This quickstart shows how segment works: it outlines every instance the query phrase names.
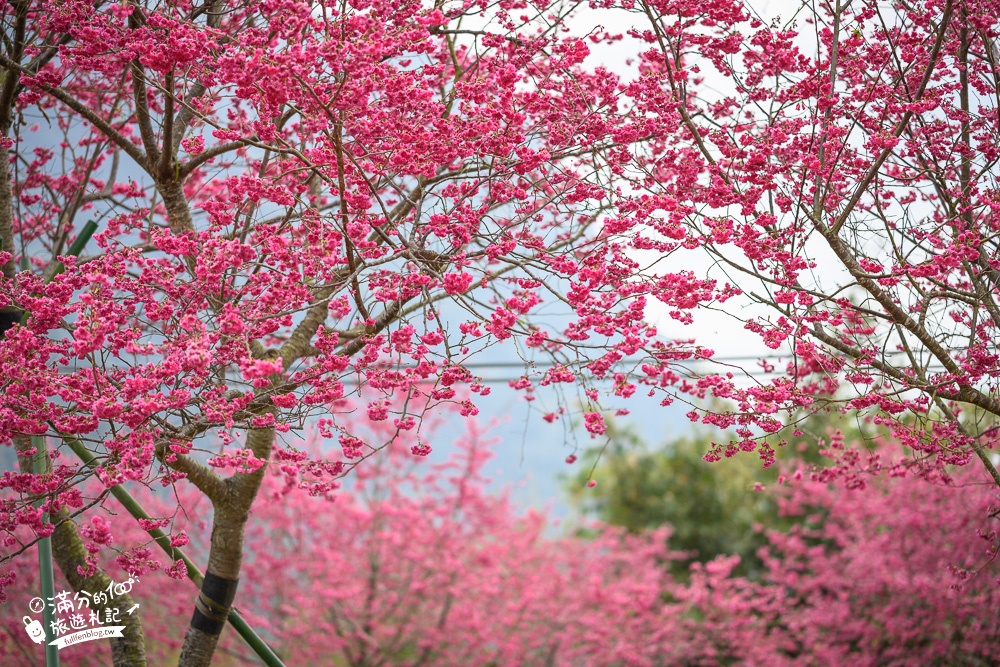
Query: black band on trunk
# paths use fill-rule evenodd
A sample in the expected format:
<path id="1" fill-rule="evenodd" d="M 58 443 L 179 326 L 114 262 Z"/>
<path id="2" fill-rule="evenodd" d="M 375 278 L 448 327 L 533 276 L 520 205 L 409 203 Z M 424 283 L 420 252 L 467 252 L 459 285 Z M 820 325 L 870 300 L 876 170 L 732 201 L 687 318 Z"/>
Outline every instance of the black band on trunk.
<path id="1" fill-rule="evenodd" d="M 191 627 L 210 635 L 220 635 L 224 626 L 238 587 L 238 580 L 225 579 L 211 573 L 207 573 L 204 578 L 200 593 L 196 600 L 195 609 L 191 622 Z"/>
<path id="2" fill-rule="evenodd" d="M 0 309 L 0 339 L 4 338 L 7 331 L 12 328 L 21 321 L 24 311 L 11 307 Z"/>

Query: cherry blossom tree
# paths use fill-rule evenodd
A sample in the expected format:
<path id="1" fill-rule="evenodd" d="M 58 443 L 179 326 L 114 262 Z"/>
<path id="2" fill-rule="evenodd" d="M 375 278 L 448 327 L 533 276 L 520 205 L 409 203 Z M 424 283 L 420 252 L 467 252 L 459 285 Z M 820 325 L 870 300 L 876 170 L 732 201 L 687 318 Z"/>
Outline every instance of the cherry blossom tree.
<path id="1" fill-rule="evenodd" d="M 1000 483 L 989 453 L 996 436 L 998 353 L 996 174 L 998 99 L 997 7 L 992 2 L 808 2 L 767 24 L 739 3 L 713 3 L 711 10 L 695 10 L 696 3 L 643 3 L 633 10 L 648 20 L 632 34 L 649 46 L 641 56 L 641 75 L 627 87 L 637 134 L 654 137 L 633 151 L 630 206 L 620 203 L 603 230 L 622 247 L 655 249 L 681 265 L 694 250 L 709 258 L 708 276 L 686 271 L 652 276 L 664 287 L 657 295 L 674 319 L 690 323 L 693 309 L 712 308 L 737 291 L 741 295 L 724 309 L 785 361 L 761 360 L 771 379 L 756 377 L 748 388 L 715 376 L 699 379 L 695 393 L 735 400 L 736 410 L 721 413 L 696 405 L 690 419 L 737 429 L 738 441 L 715 447 L 712 458 L 754 448 L 771 461 L 771 448 L 757 445 L 762 432 L 779 432 L 796 410 L 834 408 L 864 414 L 887 426 L 923 465 L 963 464 L 973 457 Z M 689 390 L 690 381 L 652 365 L 643 371 L 669 385 Z"/>
<path id="2" fill-rule="evenodd" d="M 192 485 L 213 507 L 206 577 L 181 653 L 183 665 L 208 665 L 243 571 L 247 524 L 268 466 L 278 467 L 321 494 L 392 439 L 365 439 L 365 420 L 422 436 L 421 415 L 448 403 L 472 417 L 490 391 L 468 365 L 477 352 L 501 344 L 526 362 L 518 390 L 564 385 L 578 389 L 583 423 L 594 436 L 606 431 L 600 407 L 644 388 L 668 405 L 679 398 L 694 403 L 690 418 L 737 430 L 738 441 L 715 447 L 710 457 L 755 449 L 769 463 L 774 452 L 760 439 L 789 425 L 781 412 L 829 407 L 868 413 L 889 426 L 926 473 L 976 457 L 1000 486 L 990 455 L 997 415 L 995 157 L 997 122 L 997 8 L 991 2 L 825 3 L 768 25 L 735 0 L 594 1 L 590 6 L 517 0 L 417 2 L 101 2 L 18 0 L 4 4 L 0 137 L 11 158 L 0 167 L 2 369 L 0 440 L 15 445 L 21 473 L 5 473 L 2 523 L 8 547 L 18 548 L 19 527 L 52 537 L 55 557 L 74 590 L 86 590 L 108 579 L 76 528 L 96 498 L 83 494 L 80 479 L 94 476 L 104 485 Z M 656 303 L 683 325 L 714 309 L 728 309 L 755 338 L 791 359 L 783 375 L 745 379 L 731 369 L 704 365 L 715 353 L 684 336 L 665 336 L 647 317 Z M 589 44 L 635 45 L 633 71 L 619 76 L 588 60 Z M 142 630 L 131 618 L 124 638 L 112 643 L 115 664 L 144 664 Z M 340 453 L 303 454 L 295 444 L 307 427 L 339 445 Z M 125 569 L 148 569 L 150 557 L 142 547 L 121 558 Z M 621 14 L 631 21 L 623 36 L 593 25 Z M 90 221 L 100 230 L 79 258 L 70 245 L 86 236 Z M 712 259 L 704 274 L 682 262 L 695 251 Z M 569 19 L 581 8 L 598 18 L 575 30 Z M 709 397 L 734 400 L 732 412 L 699 403 Z M 68 450 L 82 447 L 99 460 L 85 467 Z M 432 442 L 420 436 L 410 453 L 425 456 Z M 49 473 L 32 473 L 33 458 L 51 462 Z M 364 406 L 341 402 L 364 386 Z"/>
<path id="3" fill-rule="evenodd" d="M 845 467 L 825 469 L 822 473 L 789 470 L 781 476 L 776 494 L 783 514 L 795 522 L 790 530 L 767 530 L 768 545 L 762 552 L 766 574 L 755 583 L 730 575 L 739 558 L 726 557 L 693 566 L 690 586 L 679 590 L 679 601 L 701 612 L 680 634 L 692 643 L 688 659 L 697 665 L 734 661 L 773 665 L 816 664 L 900 665 L 913 664 L 991 664 L 998 659 L 997 641 L 1000 625 L 992 611 L 998 602 L 1000 574 L 996 498 L 982 492 L 993 483 L 981 469 L 967 467 L 931 479 L 899 469 L 890 473 L 876 459 L 891 453 L 871 454 L 834 436 L 826 453 L 836 459 L 852 452 L 860 467 L 880 472 L 867 475 L 869 489 L 861 490 Z"/>
<path id="4" fill-rule="evenodd" d="M 579 66 L 588 51 L 582 39 L 561 35 L 563 8 L 476 4 L 257 2 L 231 5 L 213 0 L 206 3 L 19 2 L 5 5 L 4 79 L 0 123 L 12 160 L 2 173 L 3 305 L 9 325 L 0 353 L 7 375 L 0 439 L 14 443 L 22 459 L 21 475 L 8 474 L 3 486 L 27 499 L 48 498 L 39 511 L 9 500 L 3 518 L 12 546 L 17 525 L 45 535 L 41 512 L 56 515 L 55 557 L 75 590 L 103 575 L 67 516 L 84 508 L 77 476 L 96 475 L 105 486 L 127 483 L 192 484 L 212 502 L 212 540 L 204 584 L 180 660 L 185 665 L 208 664 L 241 575 L 246 524 L 268 462 L 306 477 L 317 494 L 335 487 L 343 473 L 385 443 L 362 440 L 339 402 L 361 384 L 374 393 L 360 414 L 401 431 L 419 430 L 422 412 L 455 401 L 467 416 L 478 412 L 473 398 L 455 398 L 460 387 L 477 399 L 490 392 L 464 365 L 478 351 L 499 341 L 569 361 L 590 353 L 585 340 L 599 334 L 598 353 L 629 355 L 654 334 L 643 317 L 642 300 L 599 294 L 578 301 L 565 335 L 528 319 L 546 298 L 562 304 L 557 281 L 576 273 L 599 234 L 598 216 L 607 205 L 602 186 L 616 101 L 613 79 Z M 94 470 L 62 457 L 47 475 L 31 475 L 32 435 L 82 445 L 100 458 Z M 307 425 L 340 444 L 341 454 L 307 458 L 294 449 L 295 433 Z M 131 621 L 125 639 L 113 641 L 116 664 L 143 664 L 141 629 Z M 77 260 L 65 251 L 88 219 L 100 227 L 90 250 Z M 147 568 L 147 549 L 138 549 L 120 564 L 137 572 Z M 589 428 L 601 431 L 600 415 L 591 407 Z M 431 451 L 423 439 L 412 446 L 414 456 Z M 561 365 L 551 374 L 562 381 L 574 375 Z"/>

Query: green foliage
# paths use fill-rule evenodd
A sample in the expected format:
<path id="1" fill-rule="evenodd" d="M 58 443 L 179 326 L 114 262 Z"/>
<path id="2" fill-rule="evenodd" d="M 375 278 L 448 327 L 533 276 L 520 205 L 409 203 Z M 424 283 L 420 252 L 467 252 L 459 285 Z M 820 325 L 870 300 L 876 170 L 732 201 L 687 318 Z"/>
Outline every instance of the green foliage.
<path id="1" fill-rule="evenodd" d="M 684 558 L 670 563 L 671 574 L 685 580 L 692 562 L 705 563 L 720 555 L 738 555 L 742 559 L 734 574 L 756 579 L 764 569 L 756 551 L 766 543 L 762 528 L 786 530 L 792 520 L 779 516 L 776 502 L 767 489 L 778 481 L 777 466 L 764 471 L 756 455 L 746 454 L 712 463 L 702 460 L 713 438 L 719 440 L 719 433 L 695 430 L 673 437 L 659 447 L 651 448 L 624 424 L 610 423 L 606 445 L 585 451 L 579 473 L 566 481 L 572 501 L 581 512 L 635 533 L 669 524 L 672 528 L 669 548 L 686 553 Z M 796 459 L 806 467 L 820 462 L 817 444 L 838 429 L 853 441 L 870 440 L 868 425 L 835 414 L 822 413 L 802 418 L 794 427 L 801 435 L 784 434 L 793 443 L 776 449 L 779 461 Z M 587 484 L 591 479 L 597 483 L 592 488 Z"/>
<path id="2" fill-rule="evenodd" d="M 616 426 L 609 430 L 610 440 L 605 448 L 591 450 L 584 455 L 582 471 L 569 483 L 572 498 L 580 511 L 635 533 L 669 524 L 673 529 L 669 542 L 671 549 L 684 552 L 686 557 L 670 563 L 672 574 L 685 578 L 692 562 L 705 562 L 721 554 L 738 554 L 742 557 L 741 574 L 752 576 L 763 566 L 754 553 L 765 541 L 755 525 L 777 521 L 777 506 L 768 495 L 754 490 L 755 483 L 766 484 L 776 480 L 776 473 L 761 470 L 759 462 L 751 457 L 737 457 L 710 464 L 702 460 L 706 440 L 695 435 L 674 439 L 659 449 L 650 449 L 630 430 Z M 593 488 L 586 485 L 589 478 L 598 482 Z"/>

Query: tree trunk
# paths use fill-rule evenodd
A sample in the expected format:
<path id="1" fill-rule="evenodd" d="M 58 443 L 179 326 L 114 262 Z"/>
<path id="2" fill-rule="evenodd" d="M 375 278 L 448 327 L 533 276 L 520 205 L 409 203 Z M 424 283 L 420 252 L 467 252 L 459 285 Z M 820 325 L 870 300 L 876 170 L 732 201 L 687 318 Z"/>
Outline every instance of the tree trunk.
<path id="1" fill-rule="evenodd" d="M 166 210 L 171 229 L 174 234 L 181 234 L 194 231 L 194 225 L 187 200 L 185 196 L 183 182 L 175 180 L 157 182 L 157 189 L 163 199 L 164 206 Z"/>
<path id="2" fill-rule="evenodd" d="M 237 473 L 225 481 L 226 490 L 221 497 L 213 498 L 214 516 L 209 561 L 205 576 L 179 658 L 179 667 L 207 667 L 210 663 L 235 597 L 241 569 L 246 525 L 250 511 L 266 471 L 265 465 L 251 474 Z M 269 459 L 275 433 L 274 428 L 250 429 L 247 438 L 247 446 L 257 458 L 265 461 Z"/>

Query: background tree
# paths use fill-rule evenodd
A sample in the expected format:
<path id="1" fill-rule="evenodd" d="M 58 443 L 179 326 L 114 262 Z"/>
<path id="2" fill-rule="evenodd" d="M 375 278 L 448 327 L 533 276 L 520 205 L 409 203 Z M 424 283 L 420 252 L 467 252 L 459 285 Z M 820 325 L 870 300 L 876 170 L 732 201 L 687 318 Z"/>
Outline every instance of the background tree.
<path id="1" fill-rule="evenodd" d="M 667 551 L 669 527 L 633 535 L 600 523 L 588 524 L 590 536 L 563 534 L 542 513 L 517 514 L 505 494 L 485 492 L 482 471 L 495 444 L 473 426 L 449 461 L 412 458 L 413 436 L 403 437 L 358 473 L 347 489 L 319 494 L 275 468 L 262 481 L 262 499 L 282 498 L 282 502 L 260 502 L 249 530 L 245 595 L 239 607 L 289 664 L 400 665 L 568 665 L 633 666 L 747 664 L 991 664 L 997 661 L 997 562 L 996 503 L 981 491 L 988 478 L 971 467 L 932 481 L 907 473 L 869 475 L 866 491 L 852 486 L 846 474 L 830 482 L 828 467 L 814 478 L 783 463 L 784 481 L 768 489 L 787 524 L 766 526 L 760 571 L 753 580 L 738 574 L 740 555 L 726 554 L 679 568 L 680 553 Z M 175 659 L 181 648 L 191 585 L 168 577 L 162 570 L 146 572 L 133 592 L 145 611 L 147 653 L 158 665 Z M 161 517 L 177 516 L 175 527 L 192 538 L 185 548 L 198 558 L 210 549 L 200 510 L 206 500 L 190 487 L 179 487 L 179 495 L 145 492 L 144 504 Z M 17 614 L 5 614 L 0 649 L 4 665 L 33 665 L 38 661 Z M 144 539 L 137 527 L 106 542 L 108 520 L 98 514 L 82 532 L 101 541 L 102 563 L 120 555 L 126 545 Z M 220 641 L 216 664 L 244 665 L 254 659 L 231 632 Z M 65 649 L 65 658 L 79 665 L 107 664 L 102 645 L 92 642 Z M 9 591 L 14 600 L 32 597 L 33 561 L 16 560 L 18 580 Z M 830 441 L 831 455 L 857 444 L 837 438 Z"/>
<path id="2" fill-rule="evenodd" d="M 359 467 L 347 489 L 320 493 L 275 469 L 262 481 L 262 499 L 282 501 L 260 503 L 248 532 L 243 611 L 287 664 L 388 665 L 663 665 L 679 654 L 669 644 L 677 634 L 678 608 L 663 603 L 662 595 L 671 585 L 663 562 L 670 559 L 662 530 L 638 538 L 610 528 L 596 541 L 557 536 L 550 518 L 536 512 L 518 514 L 505 494 L 486 492 L 482 471 L 496 445 L 471 424 L 451 458 L 436 463 L 409 453 L 417 438 L 402 436 L 367 466 Z M 144 609 L 149 661 L 162 665 L 176 659 L 181 647 L 190 585 L 151 570 L 132 591 Z M 185 547 L 193 555 L 205 554 L 210 546 L 199 525 L 204 498 L 185 486 L 176 497 L 161 493 L 144 493 L 144 504 L 158 516 L 177 516 L 175 528 L 193 537 Z M 34 665 L 38 662 L 18 616 L 6 614 L 0 649 L 5 665 Z M 75 665 L 107 664 L 99 641 L 65 648 L 63 657 Z M 220 643 L 217 665 L 257 663 L 231 632 Z M 143 541 L 138 528 L 102 547 L 102 561 L 109 561 L 123 545 Z M 22 559 L 16 591 L 29 598 L 34 563 Z M 108 523 L 98 515 L 95 526 Z"/>
<path id="3" fill-rule="evenodd" d="M 698 427 L 650 448 L 626 423 L 615 421 L 609 423 L 607 443 L 586 449 L 576 474 L 566 480 L 565 487 L 580 513 L 634 533 L 670 526 L 669 547 L 685 555 L 670 561 L 672 575 L 686 581 L 692 564 L 709 562 L 719 556 L 739 556 L 732 573 L 757 580 L 765 569 L 758 551 L 768 542 L 764 530 L 787 531 L 792 524 L 780 516 L 777 496 L 764 492 L 785 476 L 778 466 L 762 470 L 758 464 L 739 456 L 709 464 L 704 460 L 706 445 L 714 435 Z M 793 420 L 800 435 L 792 438 L 789 446 L 776 451 L 784 466 L 816 466 L 826 474 L 836 474 L 837 468 L 827 469 L 831 460 L 819 452 L 835 453 L 829 446 L 832 441 L 854 443 L 855 451 L 866 454 L 878 450 L 878 442 L 885 442 L 872 425 L 843 417 L 838 413 L 801 413 Z M 768 443 L 778 447 L 777 437 Z"/>
<path id="4" fill-rule="evenodd" d="M 703 460 L 708 439 L 691 433 L 653 448 L 646 445 L 632 432 L 616 423 L 609 430 L 609 443 L 603 447 L 593 447 L 586 452 L 575 475 L 567 480 L 566 487 L 579 511 L 604 523 L 622 527 L 635 534 L 670 525 L 669 546 L 680 555 L 668 563 L 674 576 L 685 580 L 692 562 L 706 563 L 721 555 L 739 555 L 739 563 L 734 571 L 742 575 L 759 576 L 763 564 L 755 553 L 767 541 L 759 529 L 764 525 L 777 527 L 778 507 L 772 495 L 755 493 L 755 484 L 772 484 L 778 476 L 777 470 L 761 470 L 759 464 L 744 458 L 727 459 L 712 465 Z M 590 480 L 597 481 L 594 487 L 587 486 Z"/>
<path id="5" fill-rule="evenodd" d="M 755 659 L 754 639 L 777 650 L 760 658 L 764 664 L 849 664 L 872 665 L 941 664 L 983 665 L 996 663 L 998 623 L 989 608 L 996 603 L 998 574 L 997 501 L 984 491 L 993 481 L 978 469 L 965 468 L 932 481 L 904 470 L 867 477 L 869 489 L 862 491 L 841 477 L 834 482 L 791 471 L 779 495 L 782 513 L 795 521 L 790 531 L 769 530 L 762 584 L 728 577 L 735 560 L 723 558 L 704 566 L 695 565 L 691 585 L 680 597 L 699 611 L 690 627 L 705 642 L 693 642 L 709 649 L 697 664 L 716 664 L 727 659 L 738 662 Z M 852 444 L 835 440 L 832 446 L 846 452 Z"/>
<path id="6" fill-rule="evenodd" d="M 865 442 L 836 432 L 824 444 L 825 465 L 787 459 L 770 471 L 743 472 L 750 481 L 771 474 L 767 487 L 752 491 L 753 482 L 726 488 L 716 477 L 701 486 L 687 485 L 685 473 L 700 472 L 713 466 L 684 453 L 684 447 L 633 451 L 609 447 L 595 470 L 596 487 L 574 486 L 596 496 L 582 506 L 640 533 L 666 526 L 655 518 L 670 520 L 669 546 L 689 549 L 662 563 L 672 572 L 674 584 L 665 590 L 665 598 L 682 610 L 674 640 L 685 645 L 677 665 L 755 664 L 770 665 L 821 664 L 901 665 L 919 663 L 986 665 L 998 660 L 995 639 L 1000 628 L 990 610 L 997 598 L 998 565 L 997 502 L 988 475 L 973 468 L 951 468 L 932 477 L 904 466 L 886 463 L 899 458 L 898 445 L 883 438 Z M 742 562 L 750 541 L 756 549 L 748 566 Z M 632 487 L 651 492 L 640 499 L 629 493 Z M 684 493 L 694 496 L 706 509 L 689 502 Z M 752 511 L 755 519 L 740 520 Z"/>

